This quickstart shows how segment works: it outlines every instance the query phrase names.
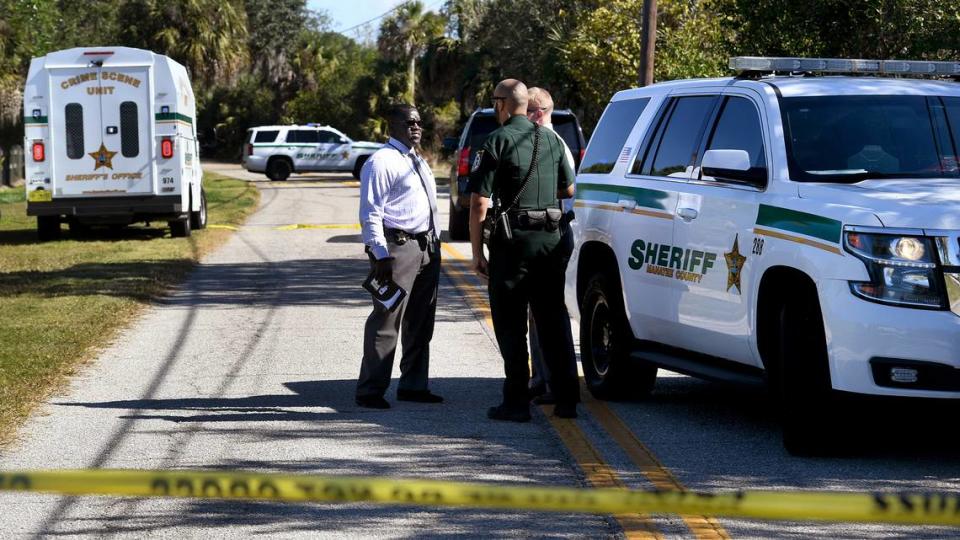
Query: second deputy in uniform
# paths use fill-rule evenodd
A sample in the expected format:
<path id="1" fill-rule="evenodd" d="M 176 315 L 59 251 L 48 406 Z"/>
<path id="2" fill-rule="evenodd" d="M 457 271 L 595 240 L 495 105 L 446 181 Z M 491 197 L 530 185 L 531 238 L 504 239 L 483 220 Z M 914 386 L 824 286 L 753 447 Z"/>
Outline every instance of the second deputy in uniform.
<path id="1" fill-rule="evenodd" d="M 475 271 L 480 275 L 489 278 L 489 295 L 495 334 L 503 357 L 505 374 L 502 403 L 488 411 L 488 416 L 494 420 L 528 421 L 530 417 L 528 390 L 529 372 L 527 340 L 527 311 L 531 309 L 541 332 L 556 337 L 542 342 L 550 385 L 556 399 L 555 416 L 575 418 L 578 387 L 574 350 L 569 327 L 570 322 L 563 300 L 565 272 L 564 255 L 560 243 L 558 199 L 573 196 L 574 173 L 565 157 L 565 151 L 559 138 L 545 133 L 526 117 L 528 99 L 527 88 L 521 81 L 508 79 L 497 85 L 493 95 L 495 115 L 502 126 L 490 134 L 475 160 L 470 179 L 471 203 L 470 229 Z M 481 243 L 481 223 L 494 196 L 506 206 L 517 200 L 508 213 L 513 238 L 495 235 L 491 241 L 489 261 L 484 254 Z"/>

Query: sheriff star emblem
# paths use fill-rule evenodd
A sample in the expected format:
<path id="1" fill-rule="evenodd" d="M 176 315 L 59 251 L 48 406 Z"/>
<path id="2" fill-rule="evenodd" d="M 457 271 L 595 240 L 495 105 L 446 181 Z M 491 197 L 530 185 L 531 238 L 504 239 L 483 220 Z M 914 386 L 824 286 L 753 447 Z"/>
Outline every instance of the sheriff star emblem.
<path id="1" fill-rule="evenodd" d="M 101 142 L 100 148 L 95 152 L 89 154 L 95 161 L 95 171 L 101 167 L 106 167 L 112 170 L 112 158 L 118 152 L 112 152 L 106 149 L 105 145 Z"/>
<path id="2" fill-rule="evenodd" d="M 735 286 L 739 295 L 741 292 L 741 277 L 743 267 L 747 258 L 739 253 L 738 236 L 737 234 L 731 252 L 725 253 L 724 257 L 726 261 L 728 272 L 727 291 Z"/>

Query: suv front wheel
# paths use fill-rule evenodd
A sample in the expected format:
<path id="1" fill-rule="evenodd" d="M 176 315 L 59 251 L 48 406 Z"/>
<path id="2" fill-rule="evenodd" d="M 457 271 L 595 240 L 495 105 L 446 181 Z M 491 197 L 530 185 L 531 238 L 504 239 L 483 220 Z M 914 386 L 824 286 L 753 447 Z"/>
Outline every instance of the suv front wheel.
<path id="1" fill-rule="evenodd" d="M 834 398 L 831 386 L 824 326 L 816 291 L 801 290 L 788 296 L 778 309 L 778 376 L 784 447 L 793 455 L 805 456 L 826 455 L 840 448 L 837 413 L 831 406 Z"/>
<path id="2" fill-rule="evenodd" d="M 582 317 L 580 329 L 581 362 L 588 389 L 596 398 L 611 400 L 646 397 L 652 390 L 657 376 L 657 367 L 642 361 L 630 358 L 633 336 L 625 315 L 619 284 L 601 271 L 590 277 L 581 308 Z"/>

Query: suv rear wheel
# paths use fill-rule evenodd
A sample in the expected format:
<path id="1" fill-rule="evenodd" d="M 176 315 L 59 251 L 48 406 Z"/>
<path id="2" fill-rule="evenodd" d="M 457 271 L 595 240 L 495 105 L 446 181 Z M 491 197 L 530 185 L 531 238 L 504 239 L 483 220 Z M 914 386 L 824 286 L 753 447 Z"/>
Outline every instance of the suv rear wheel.
<path id="1" fill-rule="evenodd" d="M 292 174 L 292 166 L 290 162 L 285 159 L 273 159 L 268 164 L 266 173 L 269 179 L 273 181 L 284 181 Z"/>
<path id="2" fill-rule="evenodd" d="M 581 361 L 588 389 L 596 398 L 612 400 L 645 397 L 652 391 L 657 373 L 657 366 L 630 358 L 631 346 L 633 338 L 624 310 L 619 284 L 602 271 L 590 277 L 581 307 L 582 319 L 580 329 Z"/>
<path id="3" fill-rule="evenodd" d="M 829 454 L 832 444 L 837 444 L 837 437 L 835 413 L 830 406 L 833 400 L 824 327 L 816 292 L 804 289 L 787 297 L 778 310 L 778 372 L 781 413 L 783 426 L 783 444 L 790 454 L 805 456 Z"/>
<path id="4" fill-rule="evenodd" d="M 462 241 L 469 240 L 469 211 L 461 208 L 457 205 L 450 201 L 448 229 L 450 239 L 456 241 Z"/>

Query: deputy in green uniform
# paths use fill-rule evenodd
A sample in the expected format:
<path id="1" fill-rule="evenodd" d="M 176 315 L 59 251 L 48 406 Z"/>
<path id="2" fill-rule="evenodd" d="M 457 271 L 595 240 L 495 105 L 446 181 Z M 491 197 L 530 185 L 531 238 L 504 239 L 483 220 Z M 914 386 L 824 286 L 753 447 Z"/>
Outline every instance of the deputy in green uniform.
<path id="1" fill-rule="evenodd" d="M 574 350 L 569 330 L 570 320 L 563 301 L 564 274 L 563 251 L 560 245 L 558 198 L 573 197 L 574 172 L 565 158 L 565 151 L 559 138 L 546 133 L 527 118 L 528 90 L 519 80 L 508 79 L 498 83 L 493 96 L 494 110 L 501 127 L 490 134 L 474 160 L 470 177 L 471 204 L 470 225 L 474 270 L 489 282 L 489 295 L 495 334 L 504 359 L 505 373 L 502 403 L 487 412 L 491 419 L 524 422 L 530 419 L 528 391 L 529 370 L 527 340 L 527 310 L 529 305 L 543 335 L 543 351 L 550 375 L 549 383 L 556 396 L 555 416 L 575 419 L 578 389 Z M 482 225 L 492 199 L 496 198 L 507 211 L 512 239 L 500 228 L 490 241 L 489 262 L 482 248 Z"/>

